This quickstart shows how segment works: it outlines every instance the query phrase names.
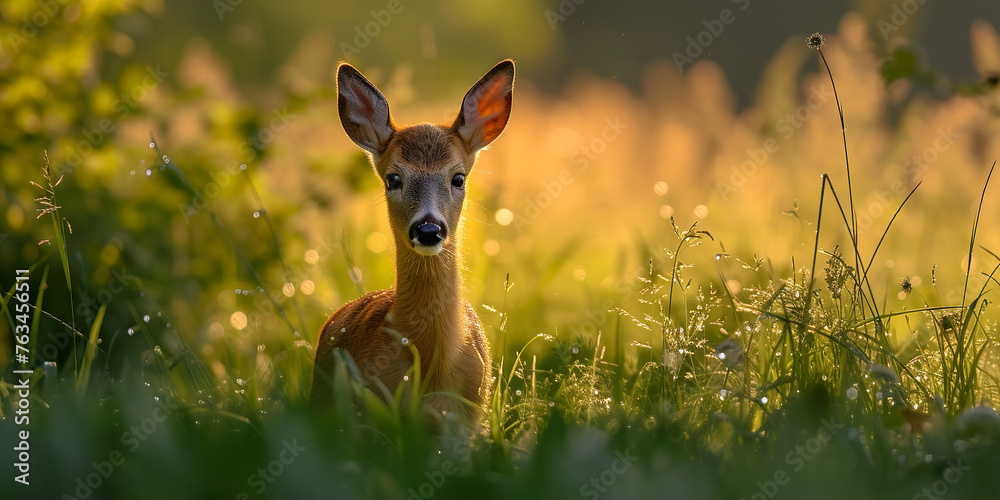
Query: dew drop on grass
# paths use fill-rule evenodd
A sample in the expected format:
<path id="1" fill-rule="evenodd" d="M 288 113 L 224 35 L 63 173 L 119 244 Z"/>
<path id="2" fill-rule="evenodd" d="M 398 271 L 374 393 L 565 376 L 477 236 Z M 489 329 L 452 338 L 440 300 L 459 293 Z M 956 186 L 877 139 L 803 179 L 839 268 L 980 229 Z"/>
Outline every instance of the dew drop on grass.
<path id="1" fill-rule="evenodd" d="M 358 266 L 353 266 L 348 272 L 350 280 L 354 283 L 359 283 L 362 281 L 363 275 L 361 270 Z"/>
<path id="2" fill-rule="evenodd" d="M 241 164 L 240 167 L 240 169 L 245 171 L 247 169 L 247 165 L 245 164 Z"/>
<path id="3" fill-rule="evenodd" d="M 147 177 L 151 177 L 152 173 L 152 171 L 151 169 L 147 169 L 146 171 L 146 175 Z"/>
<path id="4" fill-rule="evenodd" d="M 260 217 L 260 213 L 259 211 L 255 211 L 254 213 L 253 211 L 253 217 L 256 219 Z"/>
<path id="5" fill-rule="evenodd" d="M 579 348 L 575 346 L 572 348 L 572 352 L 575 354 L 578 354 L 579 352 Z"/>
<path id="6" fill-rule="evenodd" d="M 726 358 L 726 354 L 724 352 L 720 352 L 719 354 L 718 352 L 718 359 L 723 360 L 727 359 Z M 725 392 L 724 390 L 721 392 Z"/>
<path id="7" fill-rule="evenodd" d="M 401 339 L 401 343 L 404 345 L 408 345 L 409 341 L 408 338 L 404 337 Z"/>
<path id="8" fill-rule="evenodd" d="M 143 320 L 145 323 L 149 323 L 150 319 L 150 317 L 148 314 L 143 316 Z"/>
<path id="9" fill-rule="evenodd" d="M 851 387 L 847 389 L 846 394 L 849 399 L 854 400 L 857 398 L 858 394 L 858 389 L 855 387 Z"/>
<path id="10" fill-rule="evenodd" d="M 769 400 L 768 399 L 766 396 L 764 396 L 760 398 L 761 405 L 762 404 L 767 404 Z"/>
<path id="11" fill-rule="evenodd" d="M 130 173 L 130 175 L 134 176 L 135 174 L 135 170 L 131 170 Z"/>
<path id="12" fill-rule="evenodd" d="M 403 381 L 409 381 L 409 377 L 408 375 L 404 375 L 403 377 Z"/>
<path id="13" fill-rule="evenodd" d="M 515 391 L 515 395 L 519 397 L 522 395 L 521 389 L 520 391 L 519 389 Z"/>
<path id="14" fill-rule="evenodd" d="M 127 334 L 130 336 L 134 335 L 134 330 L 131 326 L 129 329 L 128 327 Z"/>

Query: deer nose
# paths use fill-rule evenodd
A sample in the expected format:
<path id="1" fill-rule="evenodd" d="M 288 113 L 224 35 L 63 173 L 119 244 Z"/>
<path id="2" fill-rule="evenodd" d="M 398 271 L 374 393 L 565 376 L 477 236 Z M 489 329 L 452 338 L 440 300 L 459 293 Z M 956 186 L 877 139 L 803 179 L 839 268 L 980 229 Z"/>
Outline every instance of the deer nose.
<path id="1" fill-rule="evenodd" d="M 425 246 L 434 246 L 444 241 L 447 236 L 447 232 L 443 224 L 439 221 L 426 219 L 418 221 L 411 225 L 409 232 L 410 239 L 414 244 L 418 243 Z"/>

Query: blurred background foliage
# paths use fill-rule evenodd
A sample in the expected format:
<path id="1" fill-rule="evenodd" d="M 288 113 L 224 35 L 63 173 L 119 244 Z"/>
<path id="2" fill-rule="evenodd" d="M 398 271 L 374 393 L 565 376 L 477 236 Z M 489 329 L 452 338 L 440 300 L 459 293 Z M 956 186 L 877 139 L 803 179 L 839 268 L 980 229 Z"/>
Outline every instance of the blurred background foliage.
<path id="1" fill-rule="evenodd" d="M 330 311 L 365 291 L 392 286 L 391 244 L 376 176 L 340 127 L 333 77 L 338 60 L 354 63 L 385 93 L 397 122 L 452 121 L 465 90 L 498 60 L 511 56 L 519 64 L 514 112 L 504 136 L 483 155 L 472 178 L 465 227 L 466 286 L 490 334 L 495 357 L 511 356 L 536 334 L 591 339 L 614 324 L 613 306 L 640 316 L 640 277 L 669 270 L 674 217 L 683 228 L 697 221 L 714 236 L 689 258 L 688 277 L 739 294 L 798 270 L 811 255 L 821 173 L 828 172 L 846 199 L 840 124 L 826 74 L 802 39 L 817 29 L 828 34 L 826 53 L 843 103 L 863 249 L 870 252 L 908 191 L 923 182 L 891 231 L 871 271 L 888 311 L 959 302 L 967 268 L 978 286 L 997 260 L 981 253 L 971 264 L 965 259 L 977 198 L 990 165 L 1000 156 L 1000 98 L 995 83 L 1000 70 L 999 6 L 986 2 L 928 3 L 895 25 L 893 2 L 744 2 L 711 4 L 627 2 L 402 0 L 395 2 L 96 1 L 14 0 L 0 4 L 0 267 L 0 284 L 8 289 L 18 268 L 50 269 L 36 361 L 56 361 L 63 377 L 76 372 L 97 310 L 107 303 L 96 359 L 102 374 L 88 386 L 92 394 L 107 395 L 109 381 L 131 377 L 136 367 L 182 363 L 228 385 L 178 383 L 185 397 L 197 399 L 212 390 L 283 394 L 277 402 L 248 396 L 239 414 L 266 411 L 256 405 L 302 402 L 314 336 Z M 49 216 L 36 219 L 47 150 L 66 243 L 72 290 L 66 290 Z M 681 72 L 674 60 L 723 8 L 734 9 L 737 19 Z M 985 200 L 979 245 L 1000 252 L 1000 196 Z M 902 319 L 891 323 L 892 338 L 900 349 L 927 331 Z M 7 323 L 0 324 L 0 365 L 8 366 L 13 344 Z M 828 250 L 849 247 L 847 231 L 831 229 L 821 243 Z M 720 317 L 708 335 L 719 342 L 739 325 Z M 623 345 L 646 338 L 644 329 L 622 322 Z M 261 386 L 243 387 L 271 365 L 278 375 Z M 632 348 L 618 355 L 637 365 L 648 352 Z M 906 277 L 918 293 L 896 295 Z M 766 264 L 751 272 L 741 265 L 758 257 Z M 535 343 L 528 352 L 543 355 L 547 344 Z M 59 339 L 69 323 L 74 343 Z"/>

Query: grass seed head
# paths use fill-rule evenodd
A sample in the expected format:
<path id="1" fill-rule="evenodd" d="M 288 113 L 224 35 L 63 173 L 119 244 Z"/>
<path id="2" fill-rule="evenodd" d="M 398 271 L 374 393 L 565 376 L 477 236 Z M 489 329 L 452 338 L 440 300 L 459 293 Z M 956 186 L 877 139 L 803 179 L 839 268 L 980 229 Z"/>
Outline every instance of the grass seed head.
<path id="1" fill-rule="evenodd" d="M 806 43 L 808 47 L 817 50 L 821 50 L 825 42 L 825 38 L 820 32 L 815 32 L 806 38 Z"/>
<path id="2" fill-rule="evenodd" d="M 913 285 L 911 281 L 909 276 L 908 276 L 900 281 L 900 285 L 902 290 L 905 294 L 910 294 L 913 290 Z"/>

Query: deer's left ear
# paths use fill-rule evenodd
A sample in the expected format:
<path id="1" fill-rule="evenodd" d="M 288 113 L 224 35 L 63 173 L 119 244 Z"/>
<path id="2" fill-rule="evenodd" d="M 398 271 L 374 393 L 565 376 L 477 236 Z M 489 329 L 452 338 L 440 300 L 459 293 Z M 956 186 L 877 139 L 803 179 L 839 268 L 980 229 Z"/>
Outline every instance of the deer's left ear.
<path id="1" fill-rule="evenodd" d="M 463 101 L 461 109 L 452 127 L 459 135 L 471 151 L 475 152 L 491 143 L 502 133 L 510 117 L 515 70 L 513 60 L 507 59 L 499 63 L 483 76 L 468 92 Z"/>

